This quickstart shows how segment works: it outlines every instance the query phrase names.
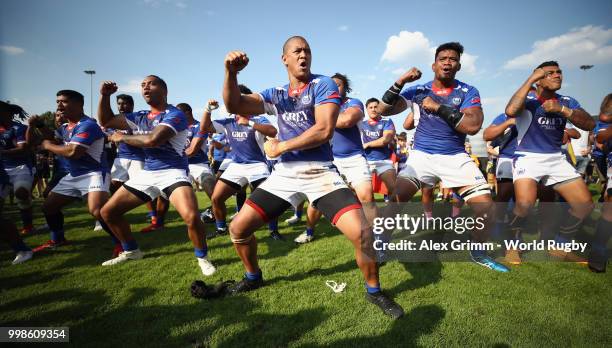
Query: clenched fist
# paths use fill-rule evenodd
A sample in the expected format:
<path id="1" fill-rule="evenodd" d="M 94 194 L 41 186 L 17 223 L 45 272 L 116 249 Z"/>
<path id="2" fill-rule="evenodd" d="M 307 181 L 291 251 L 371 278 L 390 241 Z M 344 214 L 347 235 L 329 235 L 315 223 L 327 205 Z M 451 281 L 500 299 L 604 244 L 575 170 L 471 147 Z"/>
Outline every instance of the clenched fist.
<path id="1" fill-rule="evenodd" d="M 118 87 L 115 82 L 111 81 L 103 81 L 101 85 L 100 90 L 101 95 L 109 96 L 116 92 L 118 89 Z"/>
<path id="2" fill-rule="evenodd" d="M 249 59 L 245 53 L 241 51 L 231 51 L 226 55 L 225 60 L 225 67 L 228 72 L 232 73 L 236 73 L 242 70 L 248 65 Z"/>
<path id="3" fill-rule="evenodd" d="M 413 67 L 410 69 L 401 76 L 400 75 L 399 81 L 403 82 L 401 83 L 403 84 L 415 81 L 419 79 L 421 79 L 420 78 L 422 74 L 420 70 L 415 67 Z"/>

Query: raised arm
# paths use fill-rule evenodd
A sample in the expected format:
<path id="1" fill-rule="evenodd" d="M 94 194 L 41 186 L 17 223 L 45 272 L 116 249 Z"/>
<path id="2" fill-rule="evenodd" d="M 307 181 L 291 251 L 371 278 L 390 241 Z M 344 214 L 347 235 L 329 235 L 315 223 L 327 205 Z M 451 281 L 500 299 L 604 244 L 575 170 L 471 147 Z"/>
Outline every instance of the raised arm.
<path id="1" fill-rule="evenodd" d="M 269 157 L 274 158 L 291 151 L 308 149 L 316 147 L 330 141 L 333 135 L 339 112 L 339 106 L 334 103 L 326 103 L 315 107 L 315 124 L 303 133 L 296 137 L 281 142 L 276 139 L 269 139 L 264 145 L 265 152 Z"/>
<path id="2" fill-rule="evenodd" d="M 545 71 L 541 68 L 539 68 L 534 70 L 532 74 L 528 78 L 514 94 L 511 98 L 506 107 L 505 112 L 508 117 L 516 117 L 520 115 L 524 108 L 525 104 L 525 100 L 532 86 L 538 81 L 545 77 Z"/>
<path id="3" fill-rule="evenodd" d="M 110 95 L 116 92 L 118 88 L 115 82 L 111 81 L 103 81 L 100 88 L 101 97 L 100 98 L 98 108 L 98 115 L 99 121 L 102 127 L 109 128 L 126 130 L 129 129 L 128 123 L 123 115 L 119 115 L 115 116 L 111 108 L 110 103 Z"/>
<path id="4" fill-rule="evenodd" d="M 215 129 L 212 123 L 211 116 L 213 110 L 218 109 L 219 105 L 217 101 L 213 99 L 207 101 L 207 105 L 204 110 L 202 118 L 200 124 L 200 131 L 212 134 L 215 133 Z"/>
<path id="5" fill-rule="evenodd" d="M 400 96 L 400 93 L 405 84 L 411 82 L 418 80 L 421 76 L 421 71 L 414 67 L 413 67 L 402 75 L 396 81 L 384 94 L 381 99 L 382 102 L 378 104 L 377 111 L 380 114 L 385 116 L 398 114 L 406 110 L 407 106 L 405 99 Z"/>
<path id="6" fill-rule="evenodd" d="M 225 105 L 228 112 L 233 114 L 250 115 L 257 115 L 265 113 L 263 99 L 257 94 L 253 94 L 245 95 L 241 94 L 238 85 L 237 76 L 238 72 L 245 68 L 248 64 L 249 60 L 246 53 L 239 51 L 232 51 L 227 54 L 225 58 L 225 75 L 223 89 L 222 93 Z"/>

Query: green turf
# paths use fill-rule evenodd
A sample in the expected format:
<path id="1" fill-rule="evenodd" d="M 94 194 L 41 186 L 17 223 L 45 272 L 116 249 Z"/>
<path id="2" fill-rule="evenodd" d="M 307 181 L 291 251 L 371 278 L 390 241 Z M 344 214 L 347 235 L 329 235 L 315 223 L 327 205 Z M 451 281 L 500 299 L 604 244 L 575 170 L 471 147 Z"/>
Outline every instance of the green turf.
<path id="1" fill-rule="evenodd" d="M 70 326 L 70 342 L 77 346 L 157 346 L 162 347 L 211 346 L 231 347 L 244 346 L 282 347 L 287 346 L 329 346 L 362 347 L 386 346 L 553 347 L 609 347 L 612 343 L 612 273 L 594 274 L 575 264 L 533 262 L 514 267 L 509 274 L 496 273 L 471 263 L 401 263 L 393 260 L 381 268 L 381 284 L 406 310 L 407 315 L 399 321 L 392 321 L 364 299 L 363 281 L 356 267 L 350 243 L 326 222 L 319 223 L 315 241 L 298 247 L 290 241 L 303 231 L 303 225 L 288 227 L 281 222 L 281 233 L 287 237 L 287 242 L 272 241 L 265 230 L 258 231 L 260 261 L 267 286 L 246 295 L 210 301 L 193 299 L 187 290 L 193 280 L 204 279 L 197 265 L 184 225 L 172 209 L 169 214 L 167 227 L 162 231 L 135 235 L 146 256 L 143 260 L 107 268 L 99 265 L 110 256 L 112 246 L 104 232 L 92 232 L 93 223 L 81 202 L 65 210 L 67 234 L 73 245 L 37 255 L 31 262 L 16 266 L 9 266 L 14 254 L 2 244 L 0 254 L 0 326 Z M 227 236 L 209 240 L 210 257 L 219 271 L 206 282 L 240 278 L 244 270 Z M 135 231 L 145 226 L 144 209 L 140 208 L 128 214 Z M 327 279 L 348 283 L 344 293 L 335 294 L 324 284 Z M 45 233 L 26 237 L 29 246 L 36 246 L 49 238 Z M 43 224 L 38 202 L 35 223 Z M 199 192 L 200 206 L 208 205 L 208 200 Z M 7 215 L 17 221 L 17 215 L 13 212 Z"/>

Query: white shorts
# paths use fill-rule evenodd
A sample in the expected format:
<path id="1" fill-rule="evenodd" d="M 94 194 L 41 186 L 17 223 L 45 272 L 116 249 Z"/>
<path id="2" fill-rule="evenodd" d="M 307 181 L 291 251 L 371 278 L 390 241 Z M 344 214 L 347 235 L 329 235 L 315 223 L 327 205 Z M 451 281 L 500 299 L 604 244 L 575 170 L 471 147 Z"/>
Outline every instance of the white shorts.
<path id="1" fill-rule="evenodd" d="M 370 172 L 372 173 L 376 172 L 379 175 L 389 170 L 394 170 L 395 172 L 395 167 L 393 166 L 393 162 L 389 159 L 385 160 L 383 160 L 367 161 L 369 168 Z"/>
<path id="2" fill-rule="evenodd" d="M 114 181 L 125 182 L 132 178 L 135 174 L 144 169 L 144 162 L 142 161 L 124 158 L 116 158 L 114 161 L 113 166 L 111 170 L 111 179 Z"/>
<path id="3" fill-rule="evenodd" d="M 267 178 L 271 175 L 267 164 L 263 162 L 253 163 L 248 164 L 231 162 L 219 178 L 236 184 L 242 187 L 246 185 L 262 179 Z"/>
<path id="4" fill-rule="evenodd" d="M 406 163 L 406 167 L 399 173 L 399 177 L 410 178 L 415 178 L 427 186 L 433 187 L 440 180 L 443 188 L 455 188 L 478 185 L 488 183 L 472 159 L 467 153 L 460 153 L 452 155 L 434 154 L 430 154 L 417 150 L 413 150 L 410 155 Z"/>
<path id="5" fill-rule="evenodd" d="M 294 207 L 296 207 L 307 198 L 310 203 L 336 190 L 344 188 L 348 188 L 344 181 L 334 168 L 330 162 L 310 162 L 300 161 L 298 162 L 280 162 L 275 165 L 275 169 L 266 181 L 265 181 L 258 187 L 290 203 Z"/>
<path id="6" fill-rule="evenodd" d="M 10 183 L 13 187 L 13 191 L 17 191 L 20 187 L 30 191 L 33 183 L 35 168 L 28 167 L 27 165 L 21 165 L 13 168 L 6 168 L 6 173 L 8 174 Z"/>
<path id="7" fill-rule="evenodd" d="M 496 171 L 495 176 L 496 174 L 496 179 L 512 179 L 513 177 L 513 163 L 512 165 L 513 160 L 512 158 L 500 157 L 497 161 Z"/>
<path id="8" fill-rule="evenodd" d="M 109 192 L 109 177 L 108 173 L 103 174 L 100 172 L 92 172 L 74 177 L 70 174 L 65 175 L 52 190 L 51 192 L 67 196 L 80 198 L 91 192 Z"/>
<path id="9" fill-rule="evenodd" d="M 360 154 L 344 158 L 335 158 L 333 162 L 339 173 L 345 177 L 348 184 L 354 188 L 361 183 L 366 183 L 371 184 L 371 173 L 369 169 L 368 163 L 363 155 Z"/>
<path id="10" fill-rule="evenodd" d="M 168 197 L 163 190 L 179 182 L 185 182 L 191 187 L 191 183 L 187 171 L 182 169 L 164 169 L 162 170 L 154 170 L 156 171 L 143 170 L 137 173 L 126 182 L 125 181 L 124 186 L 128 186 L 128 190 L 144 200 L 147 198 L 133 191 L 134 190 L 143 193 L 152 200 L 160 196 L 168 200 Z"/>
<path id="11" fill-rule="evenodd" d="M 208 164 L 202 163 L 188 165 L 189 171 L 189 175 L 192 180 L 201 185 L 207 176 L 214 180 L 212 172 Z"/>
<path id="12" fill-rule="evenodd" d="M 221 163 L 218 170 L 221 171 L 225 171 L 227 168 L 233 161 L 231 158 L 225 158 Z"/>
<path id="13" fill-rule="evenodd" d="M 534 153 L 520 153 L 516 152 L 513 167 L 513 181 L 526 178 L 532 179 L 538 182 L 542 182 L 543 185 L 548 186 L 552 185 L 572 179 L 579 178 L 580 174 L 576 170 L 566 159 L 565 155 L 561 153 L 548 154 Z"/>

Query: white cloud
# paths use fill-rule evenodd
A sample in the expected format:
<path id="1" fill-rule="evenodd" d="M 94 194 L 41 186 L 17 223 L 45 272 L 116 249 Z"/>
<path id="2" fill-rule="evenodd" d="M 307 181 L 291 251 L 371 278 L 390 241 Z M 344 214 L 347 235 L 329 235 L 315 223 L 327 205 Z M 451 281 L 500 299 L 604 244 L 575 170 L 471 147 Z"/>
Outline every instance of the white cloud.
<path id="1" fill-rule="evenodd" d="M 554 37 L 539 41 L 534 42 L 531 52 L 511 59 L 505 63 L 504 69 L 532 69 L 542 62 L 549 60 L 557 60 L 562 66 L 573 67 L 577 67 L 584 64 L 610 63 L 612 60 L 612 29 L 605 29 L 601 26 L 595 26 L 590 25 L 580 28 L 572 29 L 567 33 Z"/>
<path id="2" fill-rule="evenodd" d="M 141 91 L 141 87 L 142 79 L 132 79 L 127 82 L 127 83 L 123 84 L 119 84 L 118 89 L 119 92 L 126 93 L 132 93 L 139 94 Z"/>
<path id="3" fill-rule="evenodd" d="M 184 9 L 187 8 L 187 4 L 183 1 L 179 0 L 143 0 L 144 4 L 150 6 L 154 8 L 159 8 L 161 5 L 166 4 L 170 4 L 175 6 L 180 9 Z"/>
<path id="4" fill-rule="evenodd" d="M 491 120 L 497 116 L 505 111 L 506 105 L 510 98 L 510 96 L 505 97 L 486 97 L 481 99 L 482 107 L 486 117 L 488 119 L 490 118 Z M 487 121 L 482 125 L 487 127 Z"/>
<path id="5" fill-rule="evenodd" d="M 434 45 L 423 33 L 418 31 L 415 32 L 402 31 L 397 35 L 391 35 L 387 41 L 386 48 L 379 61 L 389 64 L 408 63 L 412 66 L 418 67 L 422 70 L 426 67 L 430 66 L 433 61 L 437 45 Z M 473 76 L 477 72 L 475 63 L 478 57 L 465 52 L 461 58 L 462 71 Z M 392 71 L 395 75 L 400 70 L 399 75 L 408 69 L 397 68 Z"/>
<path id="6" fill-rule="evenodd" d="M 337 28 L 339 31 L 346 32 L 349 30 L 349 26 L 345 25 L 342 25 Z"/>
<path id="7" fill-rule="evenodd" d="M 24 49 L 19 47 L 13 46 L 4 45 L 0 45 L 0 51 L 10 55 L 18 55 L 24 53 L 25 51 Z"/>

